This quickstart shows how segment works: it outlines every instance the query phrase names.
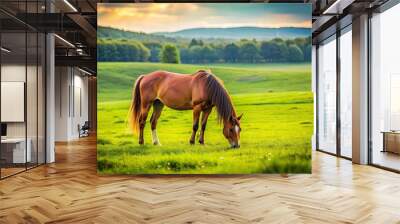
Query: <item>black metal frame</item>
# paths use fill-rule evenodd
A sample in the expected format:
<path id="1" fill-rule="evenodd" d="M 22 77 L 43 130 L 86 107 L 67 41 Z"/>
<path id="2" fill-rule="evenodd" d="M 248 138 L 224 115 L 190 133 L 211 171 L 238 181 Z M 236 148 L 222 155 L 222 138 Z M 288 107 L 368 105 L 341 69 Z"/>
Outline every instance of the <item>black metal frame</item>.
<path id="1" fill-rule="evenodd" d="M 340 109 L 341 99 L 340 89 L 341 81 L 341 68 L 340 59 L 341 61 L 340 54 L 340 49 L 341 39 L 340 41 L 341 34 L 341 30 L 340 30 L 338 25 L 337 24 L 336 37 L 336 153 L 340 158 L 341 154 L 341 107 Z"/>
<path id="2" fill-rule="evenodd" d="M 315 128 L 316 129 L 315 132 L 316 137 L 315 140 L 315 146 L 317 151 L 319 148 L 319 108 L 318 110 L 319 106 L 319 62 L 318 64 L 319 58 L 319 45 L 316 45 L 315 50 L 315 61 L 316 59 L 315 66 L 315 96 L 316 94 L 315 101 L 315 123 L 316 121 Z"/>
<path id="3" fill-rule="evenodd" d="M 368 66 L 367 73 L 368 71 L 367 78 L 367 83 L 368 87 L 367 91 L 368 93 L 367 98 L 367 108 L 368 106 L 367 117 L 368 122 L 367 127 L 367 134 L 368 148 L 367 163 L 372 165 L 372 152 L 373 154 L 372 144 L 372 95 L 371 97 L 372 89 L 371 75 L 372 71 L 371 59 L 372 53 L 372 45 L 371 38 L 372 40 L 371 25 L 372 14 L 370 11 L 368 14 L 368 26 L 367 43 L 368 49 L 367 58 Z"/>
<path id="4" fill-rule="evenodd" d="M 0 125 L 1 123 L 1 84 L 2 74 L 1 70 L 3 69 L 1 69 L 2 53 L 0 49 Z M 2 45 L 2 32 L 0 32 L 0 48 Z M 1 143 L 0 145 L 0 165 L 1 163 L 1 157 L 2 159 L 1 155 L 2 149 Z M 0 166 L 0 181 L 2 176 L 2 170 Z M 2 27 L 2 23 L 0 23 L 0 31 Z M 1 134 L 0 136 L 1 138 Z"/>
<path id="5" fill-rule="evenodd" d="M 26 171 L 40 166 L 47 163 L 47 37 L 46 33 L 41 32 L 28 25 L 27 23 L 23 23 L 25 28 L 24 32 L 25 34 L 25 67 L 24 102 L 24 109 L 25 131 L 25 169 L 11 174 L 6 176 L 2 176 L 2 169 L 0 166 L 0 180 L 5 179 Z M 34 165 L 28 167 L 28 157 L 27 153 L 28 141 L 27 107 L 27 92 L 28 70 L 28 30 L 32 30 L 36 35 L 36 101 L 36 144 L 36 163 L 29 163 L 29 165 Z M 39 33 L 45 34 L 43 39 L 44 49 L 42 57 L 44 61 L 44 66 L 42 70 L 43 77 L 42 81 L 44 84 L 44 97 L 43 102 L 44 114 L 42 122 L 44 122 L 44 134 L 43 139 L 44 143 L 43 148 L 44 155 L 42 155 L 44 160 L 43 163 L 39 163 L 39 68 L 38 70 L 39 62 Z M 39 0 L 36 0 L 36 12 L 39 8 L 38 6 Z M 27 0 L 25 0 L 25 12 L 27 12 Z M 2 56 L 0 52 L 0 68 L 1 66 Z M 2 32 L 0 32 L 0 45 L 2 45 L 1 42 Z M 0 70 L 0 83 L 1 81 L 1 69 Z M 1 143 L 0 145 L 0 157 L 1 155 Z M 0 116 L 0 124 L 1 122 L 1 114 Z M 0 89 L 1 91 L 1 84 Z M 47 6 L 46 9 L 47 12 Z M 1 92 L 0 95 L 1 98 Z"/>

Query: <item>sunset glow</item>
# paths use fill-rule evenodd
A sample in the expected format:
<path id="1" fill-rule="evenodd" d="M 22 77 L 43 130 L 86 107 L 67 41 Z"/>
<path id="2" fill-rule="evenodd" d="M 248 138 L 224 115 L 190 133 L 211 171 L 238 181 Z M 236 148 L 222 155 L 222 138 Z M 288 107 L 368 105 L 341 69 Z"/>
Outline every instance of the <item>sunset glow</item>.
<path id="1" fill-rule="evenodd" d="M 98 5 L 98 25 L 118 28 L 126 30 L 149 33 L 156 32 L 176 31 L 189 28 L 232 27 L 254 26 L 259 27 L 300 27 L 311 28 L 311 4 L 274 4 L 252 3 L 242 3 L 220 4 L 216 3 L 212 4 L 196 3 L 123 3 L 119 4 L 115 3 L 103 3 Z"/>

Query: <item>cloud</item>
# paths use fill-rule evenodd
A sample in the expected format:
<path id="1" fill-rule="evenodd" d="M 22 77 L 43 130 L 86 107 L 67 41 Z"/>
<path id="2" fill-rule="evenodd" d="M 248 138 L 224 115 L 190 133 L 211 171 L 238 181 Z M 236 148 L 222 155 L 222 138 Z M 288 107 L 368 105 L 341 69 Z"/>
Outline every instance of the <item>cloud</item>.
<path id="1" fill-rule="evenodd" d="M 109 26 L 128 30 L 146 32 L 173 31 L 197 27 L 228 27 L 247 26 L 270 27 L 311 27 L 311 9 L 308 14 L 304 9 L 297 13 L 292 9 L 288 12 L 283 11 L 282 6 L 275 9 L 267 4 L 207 4 L 185 3 L 148 3 L 110 4 L 106 3 L 104 4 L 98 4 L 98 24 L 102 26 Z M 290 4 L 285 6 L 291 8 Z"/>

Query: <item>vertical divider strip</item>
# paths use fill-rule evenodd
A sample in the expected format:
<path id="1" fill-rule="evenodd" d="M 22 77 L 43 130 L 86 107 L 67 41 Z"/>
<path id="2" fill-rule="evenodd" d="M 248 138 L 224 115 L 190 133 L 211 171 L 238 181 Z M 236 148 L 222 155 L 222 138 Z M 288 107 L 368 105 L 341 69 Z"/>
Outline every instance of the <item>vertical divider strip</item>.
<path id="1" fill-rule="evenodd" d="M 1 109 L 2 111 L 1 104 L 1 86 L 2 74 L 1 70 L 2 66 L 2 53 L 0 49 L 0 124 L 2 124 L 1 119 Z M 2 145 L 0 142 L 0 181 L 2 178 L 2 161 L 1 163 L 2 159 L 1 153 L 2 151 Z M 2 23 L 0 23 L 0 48 L 2 45 L 2 33 L 1 29 L 2 27 Z"/>
<path id="2" fill-rule="evenodd" d="M 39 164 L 39 31 L 36 31 L 36 60 L 37 58 L 36 65 L 36 166 L 40 165 Z M 38 9 L 39 1 L 37 0 L 36 3 L 36 13 L 39 13 L 39 7 Z M 37 19 L 38 23 L 39 22 L 38 20 L 40 19 Z"/>
<path id="3" fill-rule="evenodd" d="M 315 70 L 316 74 L 316 79 L 315 77 L 316 82 L 315 86 L 316 94 L 315 105 L 316 103 L 315 110 L 316 110 L 315 114 L 316 118 L 315 120 L 316 124 L 315 123 L 316 131 L 316 150 L 319 150 L 319 60 L 319 44 L 317 44 L 315 50 L 316 48 L 316 62 L 316 66 Z"/>
<path id="4" fill-rule="evenodd" d="M 340 49 L 340 38 L 341 34 L 340 27 L 337 27 L 336 36 L 336 153 L 339 158 L 341 155 L 341 109 L 340 105 L 341 101 L 341 90 L 340 86 L 341 82 L 341 78 Z"/>
<path id="5" fill-rule="evenodd" d="M 367 95 L 367 109 L 368 107 L 367 113 L 367 117 L 368 121 L 367 128 L 368 135 L 367 140 L 368 142 L 367 149 L 368 147 L 367 164 L 373 164 L 372 132 L 372 79 L 372 66 L 371 62 L 372 50 L 372 31 L 371 27 L 372 13 L 371 11 L 368 12 L 367 29 L 367 45 L 368 49 L 367 58 L 367 67 L 368 65 L 367 74 L 367 81 L 368 85 L 367 90 L 368 94 Z"/>
<path id="6" fill-rule="evenodd" d="M 24 110 L 25 130 L 25 170 L 27 170 L 27 164 L 28 154 L 27 156 L 28 142 L 27 134 L 28 130 L 27 127 L 28 123 L 27 114 L 27 88 L 28 74 L 27 76 L 28 70 L 28 27 L 26 22 L 27 20 L 27 7 L 28 1 L 26 0 L 25 3 L 25 85 L 24 92 L 25 90 L 24 97 L 25 95 L 24 106 Z"/>

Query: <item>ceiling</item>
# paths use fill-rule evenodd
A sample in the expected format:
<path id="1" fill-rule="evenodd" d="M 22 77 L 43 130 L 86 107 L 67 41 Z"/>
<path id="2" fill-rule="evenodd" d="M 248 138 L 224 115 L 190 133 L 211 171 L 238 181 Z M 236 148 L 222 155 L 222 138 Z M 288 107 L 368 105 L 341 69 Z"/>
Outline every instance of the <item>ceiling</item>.
<path id="1" fill-rule="evenodd" d="M 37 33 L 49 32 L 57 34 L 55 42 L 56 65 L 78 66 L 88 71 L 93 74 L 96 74 L 96 33 L 97 21 L 96 0 L 36 0 L 32 1 L 20 0 L 0 0 L 0 24 L 4 39 L 3 46 L 13 50 L 7 55 L 11 58 L 17 58 L 22 55 L 26 55 L 25 49 L 25 32 L 28 32 L 27 36 L 30 37 L 29 32 Z M 33 52 L 36 47 L 32 45 L 27 44 L 28 58 L 32 57 L 29 52 Z"/>
<path id="2" fill-rule="evenodd" d="M 371 12 L 380 6 L 389 1 L 390 0 L 310 0 L 306 2 L 312 3 L 313 7 L 313 25 L 312 29 L 313 43 L 315 44 L 319 42 L 329 36 L 335 33 L 337 29 L 340 29 L 352 23 L 352 18 L 360 15 L 361 14 Z"/>

